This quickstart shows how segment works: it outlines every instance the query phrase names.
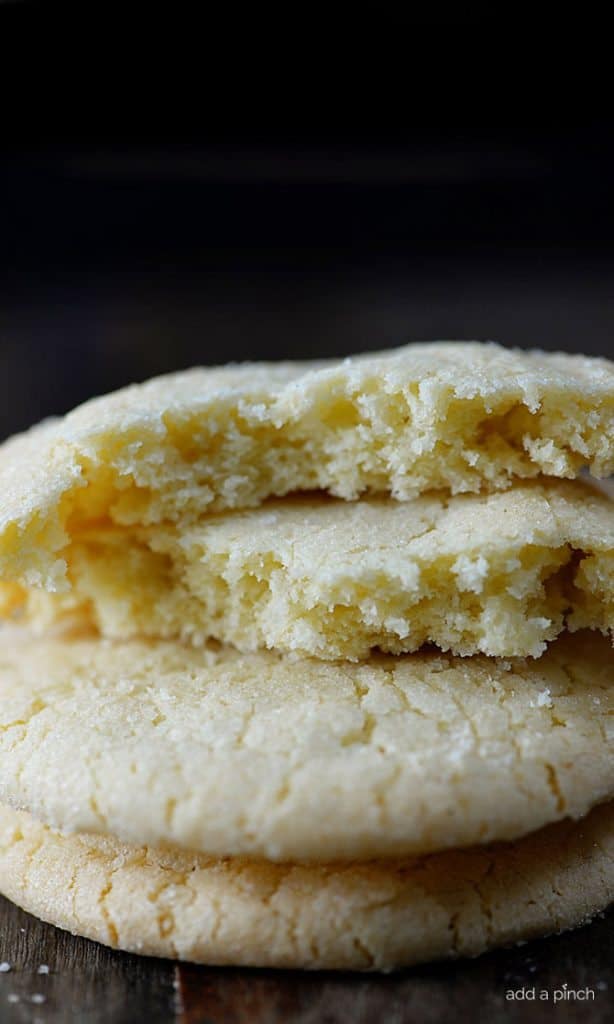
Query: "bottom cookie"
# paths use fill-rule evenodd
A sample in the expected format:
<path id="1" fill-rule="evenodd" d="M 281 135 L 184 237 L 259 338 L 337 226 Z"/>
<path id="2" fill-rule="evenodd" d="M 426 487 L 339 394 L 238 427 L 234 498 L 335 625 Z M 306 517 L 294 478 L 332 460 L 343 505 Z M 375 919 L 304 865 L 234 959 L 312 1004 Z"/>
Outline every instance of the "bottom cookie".
<path id="1" fill-rule="evenodd" d="M 126 951 L 211 964 L 295 968 L 387 970 L 437 958 L 475 955 L 495 947 L 574 927 L 606 908 L 614 898 L 614 802 L 596 808 L 581 822 L 563 821 L 518 841 L 397 861 L 323 865 L 273 864 L 263 861 L 210 859 L 176 850 L 129 847 L 109 839 L 83 835 L 63 835 L 35 821 L 30 815 L 0 806 L 0 890 L 22 908 L 59 927 Z"/>

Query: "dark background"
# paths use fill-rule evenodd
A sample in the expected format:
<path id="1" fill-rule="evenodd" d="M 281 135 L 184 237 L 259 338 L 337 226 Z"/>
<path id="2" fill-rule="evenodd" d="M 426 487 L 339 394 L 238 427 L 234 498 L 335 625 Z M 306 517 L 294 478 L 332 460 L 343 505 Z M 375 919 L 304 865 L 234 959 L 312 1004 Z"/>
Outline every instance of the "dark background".
<path id="1" fill-rule="evenodd" d="M 48 54 L 43 74 L 24 3 L 0 6 L 24 48 L 18 75 L 9 82 L 0 137 L 0 437 L 127 382 L 186 366 L 245 359 L 309 358 L 393 346 L 412 339 L 497 339 L 507 344 L 603 355 L 614 354 L 614 142 L 611 118 L 599 111 L 600 85 L 579 101 L 578 82 L 587 83 L 584 61 L 598 66 L 599 26 L 583 41 L 572 25 L 573 46 L 565 51 L 549 31 L 543 36 L 468 18 L 391 25 L 384 44 L 374 23 L 370 43 L 331 42 L 327 60 L 287 21 L 279 68 L 252 45 L 252 65 L 245 66 L 234 35 L 200 31 L 196 50 L 174 40 L 156 49 L 142 36 L 136 49 L 110 18 L 115 40 L 107 50 L 101 20 L 80 23 L 80 45 L 59 44 L 55 16 L 39 28 L 37 44 Z M 550 52 L 560 56 L 541 91 L 529 79 Z M 25 103 L 29 74 L 38 68 L 33 100 Z M 296 63 L 302 87 L 297 91 L 287 72 Z M 328 76 L 331 66 L 339 73 L 336 89 Z M 209 69 L 217 50 L 222 70 Z M 94 40 L 105 57 L 94 57 Z"/>
<path id="2" fill-rule="evenodd" d="M 200 23 L 190 24 L 185 5 L 135 5 L 138 26 L 129 25 L 129 5 L 0 2 L 0 437 L 106 390 L 174 368 L 238 359 L 312 357 L 392 346 L 412 339 L 493 338 L 509 344 L 614 356 L 614 150 L 610 27 L 582 8 L 566 21 L 562 7 L 539 27 L 535 13 L 514 8 L 506 19 L 464 16 L 396 19 L 385 9 L 350 7 L 336 28 L 332 9 L 289 7 L 266 22 L 262 4 L 250 14 L 228 5 L 226 25 L 214 24 L 210 6 L 198 5 Z M 368 978 L 212 970 L 126 957 L 45 926 L 0 900 L 0 957 L 13 963 L 0 986 L 1 1020 L 25 1020 L 30 1010 L 48 1021 L 277 1021 L 448 1021 L 547 1022 L 611 1021 L 614 989 L 612 914 L 570 934 L 453 965 L 431 965 L 394 976 Z M 508 987 L 553 987 L 596 987 L 594 1004 L 506 1003 Z M 32 993 L 45 995 L 45 1006 L 29 1007 Z M 39 962 L 52 968 L 44 979 L 36 973 Z"/>

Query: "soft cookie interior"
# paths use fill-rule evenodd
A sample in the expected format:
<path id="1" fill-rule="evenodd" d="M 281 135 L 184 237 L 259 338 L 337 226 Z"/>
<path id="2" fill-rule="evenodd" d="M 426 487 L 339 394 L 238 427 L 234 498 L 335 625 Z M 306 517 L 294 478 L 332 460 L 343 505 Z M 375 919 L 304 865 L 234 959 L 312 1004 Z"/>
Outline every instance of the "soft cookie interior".
<path id="1" fill-rule="evenodd" d="M 58 595 L 37 588 L 3 587 L 5 615 L 20 614 L 40 631 L 62 617 L 76 613 L 106 636 L 179 638 L 200 645 L 213 638 L 250 652 L 262 648 L 328 659 L 364 659 L 375 649 L 396 654 L 418 650 L 426 642 L 461 655 L 538 656 L 563 629 L 593 628 L 608 634 L 614 624 L 614 507 L 607 497 L 581 481 L 535 481 L 520 483 L 510 491 L 485 495 L 428 494 L 407 502 L 374 498 L 351 503 L 315 495 L 272 501 L 257 509 L 206 517 L 182 529 L 169 523 L 138 529 L 101 522 L 83 525 L 64 552 L 70 589 Z"/>
<path id="2" fill-rule="evenodd" d="M 61 419 L 44 424 L 4 444 L 0 452 L 0 575 L 7 580 L 59 589 L 65 581 L 66 566 L 59 552 L 66 547 L 76 525 L 102 517 L 123 525 L 192 521 L 204 513 L 256 506 L 266 498 L 319 489 L 347 500 L 367 492 L 389 494 L 404 501 L 435 488 L 457 493 L 508 488 L 515 480 L 539 476 L 572 477 L 585 465 L 598 477 L 614 472 L 614 372 L 609 361 L 576 356 L 510 350 L 488 343 L 434 343 L 412 345 L 392 351 L 325 363 L 258 365 L 194 370 L 153 380 L 86 403 Z"/>

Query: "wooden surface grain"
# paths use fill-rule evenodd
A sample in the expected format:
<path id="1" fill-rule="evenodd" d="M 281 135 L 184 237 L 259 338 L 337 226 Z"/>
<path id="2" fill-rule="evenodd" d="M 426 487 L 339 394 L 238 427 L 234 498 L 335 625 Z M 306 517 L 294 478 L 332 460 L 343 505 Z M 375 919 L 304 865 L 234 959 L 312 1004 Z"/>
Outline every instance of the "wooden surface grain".
<path id="1" fill-rule="evenodd" d="M 0 1024 L 244 1024 L 455 1024 L 464 1019 L 471 1022 L 540 1024 L 555 1021 L 609 1024 L 614 1018 L 614 909 L 580 930 L 467 961 L 430 965 L 388 976 L 217 969 L 203 968 L 121 954 L 47 926 L 0 898 L 0 962 L 11 967 L 0 971 Z M 535 1000 L 510 1000 L 509 991 L 535 992 Z"/>

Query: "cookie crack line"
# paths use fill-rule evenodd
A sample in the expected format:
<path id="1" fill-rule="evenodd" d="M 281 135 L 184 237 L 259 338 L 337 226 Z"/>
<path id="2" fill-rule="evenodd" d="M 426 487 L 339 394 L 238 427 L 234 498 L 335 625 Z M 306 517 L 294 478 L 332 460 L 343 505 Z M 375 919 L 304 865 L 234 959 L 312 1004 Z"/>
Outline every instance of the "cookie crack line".
<path id="1" fill-rule="evenodd" d="M 119 942 L 119 933 L 117 927 L 112 918 L 107 905 L 107 900 L 113 888 L 113 877 L 111 873 L 107 881 L 99 894 L 98 901 L 101 913 L 104 919 L 110 935 L 111 945 L 118 946 Z"/>

